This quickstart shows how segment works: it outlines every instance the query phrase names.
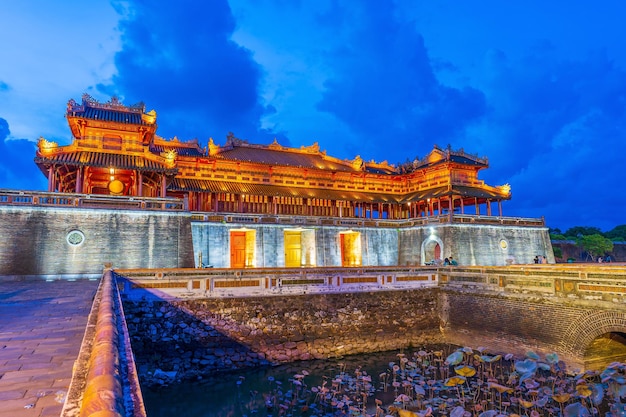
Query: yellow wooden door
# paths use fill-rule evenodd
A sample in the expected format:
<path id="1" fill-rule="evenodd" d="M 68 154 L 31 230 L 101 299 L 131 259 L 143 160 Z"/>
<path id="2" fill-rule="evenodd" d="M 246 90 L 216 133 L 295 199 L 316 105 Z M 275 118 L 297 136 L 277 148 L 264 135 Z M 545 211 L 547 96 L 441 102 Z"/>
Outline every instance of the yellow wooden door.
<path id="1" fill-rule="evenodd" d="M 301 237 L 301 232 L 293 232 L 285 231 L 284 235 L 285 243 L 285 267 L 301 267 L 301 256 L 302 252 Z"/>
<path id="2" fill-rule="evenodd" d="M 231 260 L 230 264 L 231 268 L 245 268 L 246 241 L 246 237 L 245 232 L 231 232 L 231 239 L 230 252 Z"/>

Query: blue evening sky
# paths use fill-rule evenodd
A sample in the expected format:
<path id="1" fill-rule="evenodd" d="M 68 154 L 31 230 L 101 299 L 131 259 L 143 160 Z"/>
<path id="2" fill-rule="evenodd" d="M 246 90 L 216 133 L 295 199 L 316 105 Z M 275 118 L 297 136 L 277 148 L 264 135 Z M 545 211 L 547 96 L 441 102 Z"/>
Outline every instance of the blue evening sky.
<path id="1" fill-rule="evenodd" d="M 71 141 L 64 115 L 66 103 L 87 93 L 102 102 L 115 95 L 128 105 L 142 101 L 157 111 L 160 137 L 198 140 L 205 147 L 209 137 L 222 145 L 228 132 L 253 143 L 270 144 L 275 137 L 283 145 L 298 147 L 316 142 L 332 156 L 399 163 L 425 156 L 435 144 L 490 158 L 491 167 L 480 174 L 491 185 L 511 184 L 513 199 L 503 205 L 505 216 L 544 217 L 549 227 L 596 226 L 606 231 L 625 223 L 626 189 L 622 174 L 626 164 L 626 2 L 615 0 L 578 1 L 426 0 L 345 0 L 75 1 L 20 0 L 3 2 L 0 22 L 0 188 L 44 190 L 47 182 L 33 162 L 36 140 L 41 136 L 65 146 Z"/>

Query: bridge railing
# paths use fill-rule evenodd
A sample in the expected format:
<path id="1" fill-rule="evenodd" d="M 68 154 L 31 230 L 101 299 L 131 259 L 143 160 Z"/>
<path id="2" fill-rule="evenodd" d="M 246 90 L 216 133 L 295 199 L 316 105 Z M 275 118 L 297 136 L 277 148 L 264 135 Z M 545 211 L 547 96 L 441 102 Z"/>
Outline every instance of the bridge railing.
<path id="1" fill-rule="evenodd" d="M 435 287 L 485 292 L 532 294 L 540 296 L 612 301 L 619 300 L 626 305 L 626 265 L 613 264 L 605 266 L 573 264 L 540 265 L 421 267 L 371 267 L 349 268 L 335 267 L 313 268 L 256 268 L 246 269 L 208 268 L 115 270 L 115 274 L 123 278 L 123 291 L 126 296 L 144 296 L 148 293 L 162 297 L 215 297 L 292 294 L 407 289 Z"/>
<path id="2" fill-rule="evenodd" d="M 89 316 L 87 328 L 78 359 L 75 365 L 68 395 L 60 417 L 72 417 L 78 415 L 82 417 L 101 416 L 147 417 L 140 388 L 129 337 L 119 292 L 111 271 L 107 270 L 103 275 Z"/>
<path id="3" fill-rule="evenodd" d="M 165 298 L 173 296 L 178 297 L 206 296 L 219 297 L 257 295 L 268 295 L 360 291 L 369 291 L 383 289 L 403 289 L 433 287 L 437 285 L 436 269 L 431 267 L 373 267 L 353 268 L 327 267 L 323 268 L 263 268 L 245 269 L 211 268 L 201 269 L 193 268 L 175 269 L 115 270 L 116 275 L 124 278 L 123 293 L 129 297 L 145 297 L 146 292 Z"/>
<path id="4" fill-rule="evenodd" d="M 484 292 L 494 292 L 532 294 L 582 300 L 592 300 L 612 302 L 618 301 L 622 303 L 626 302 L 626 266 L 618 264 L 553 264 L 549 265 L 521 265 L 484 267 L 486 266 L 438 268 L 438 279 L 440 287 L 459 288 Z"/>

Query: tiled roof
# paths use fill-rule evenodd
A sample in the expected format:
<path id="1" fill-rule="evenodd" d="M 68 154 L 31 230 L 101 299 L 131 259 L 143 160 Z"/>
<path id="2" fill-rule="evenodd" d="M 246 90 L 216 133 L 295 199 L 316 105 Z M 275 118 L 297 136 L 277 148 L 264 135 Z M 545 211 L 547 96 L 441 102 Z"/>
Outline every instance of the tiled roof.
<path id="1" fill-rule="evenodd" d="M 123 169 L 129 169 L 141 171 L 162 172 L 176 172 L 176 168 L 168 168 L 163 164 L 139 156 L 85 151 L 78 151 L 74 152 L 60 154 L 49 157 L 37 156 L 34 161 L 38 164 L 51 163 L 78 166 L 113 167 Z"/>
<path id="2" fill-rule="evenodd" d="M 126 124 L 147 125 L 143 121 L 140 113 L 110 109 L 94 108 L 86 105 L 82 107 L 83 111 L 72 111 L 68 112 L 68 116 L 79 117 L 95 120 L 101 120 L 122 123 Z"/>
<path id="3" fill-rule="evenodd" d="M 451 195 L 483 199 L 500 199 L 504 196 L 494 192 L 480 188 L 454 185 L 451 191 L 447 186 L 428 189 L 410 193 L 403 196 L 400 202 L 422 201 L 431 198 L 438 198 Z"/>
<path id="4" fill-rule="evenodd" d="M 260 184 L 247 184 L 243 183 L 193 179 L 181 178 L 175 178 L 168 186 L 169 190 L 204 192 L 219 192 L 226 193 L 292 197 L 313 198 L 350 201 L 379 202 L 397 202 L 399 196 L 381 194 L 357 192 L 349 190 L 334 190 L 310 188 L 288 187 Z"/>
<path id="5" fill-rule="evenodd" d="M 183 146 L 176 146 L 175 142 L 170 142 L 167 146 L 154 144 L 150 146 L 150 151 L 158 155 L 162 154 L 161 153 L 171 149 L 175 150 L 178 155 L 182 156 L 197 157 L 201 157 L 206 156 L 202 149 L 197 148 L 193 147 Z"/>
<path id="6" fill-rule="evenodd" d="M 454 186 L 451 192 L 447 186 L 429 189 L 402 195 L 384 194 L 337 190 L 309 188 L 283 187 L 274 185 L 256 184 L 249 184 L 233 182 L 180 178 L 176 178 L 169 184 L 168 189 L 172 191 L 217 192 L 225 193 L 291 197 L 314 198 L 349 201 L 406 203 L 416 201 L 423 201 L 430 198 L 438 198 L 450 195 L 455 195 L 483 199 L 494 199 L 503 198 L 499 194 L 482 189 L 463 186 Z"/>
<path id="7" fill-rule="evenodd" d="M 349 164 L 343 164 L 325 159 L 319 154 L 312 154 L 260 148 L 261 147 L 244 147 L 237 146 L 230 149 L 224 150 L 218 153 L 216 157 L 230 160 L 260 163 L 270 165 L 292 166 L 306 168 L 310 168 L 339 171 L 349 171 L 347 172 L 357 171 Z"/>

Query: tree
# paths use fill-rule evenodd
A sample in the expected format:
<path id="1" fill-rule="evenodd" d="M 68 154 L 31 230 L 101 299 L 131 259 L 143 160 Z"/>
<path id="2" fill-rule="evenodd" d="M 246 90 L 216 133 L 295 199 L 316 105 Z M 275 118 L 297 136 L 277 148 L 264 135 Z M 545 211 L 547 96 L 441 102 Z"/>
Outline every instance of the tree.
<path id="1" fill-rule="evenodd" d="M 610 239 L 606 238 L 600 234 L 584 235 L 578 240 L 583 249 L 595 260 L 597 256 L 602 256 L 608 252 L 611 252 L 613 249 L 613 243 Z"/>
<path id="2" fill-rule="evenodd" d="M 626 241 L 626 225 L 620 225 L 603 234 L 605 235 L 604 236 L 612 240 L 613 241 Z"/>
<path id="3" fill-rule="evenodd" d="M 568 229 L 565 233 L 566 237 L 576 238 L 581 236 L 585 236 L 597 234 L 602 236 L 602 232 L 599 228 L 595 227 L 576 226 Z"/>

